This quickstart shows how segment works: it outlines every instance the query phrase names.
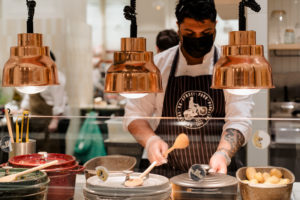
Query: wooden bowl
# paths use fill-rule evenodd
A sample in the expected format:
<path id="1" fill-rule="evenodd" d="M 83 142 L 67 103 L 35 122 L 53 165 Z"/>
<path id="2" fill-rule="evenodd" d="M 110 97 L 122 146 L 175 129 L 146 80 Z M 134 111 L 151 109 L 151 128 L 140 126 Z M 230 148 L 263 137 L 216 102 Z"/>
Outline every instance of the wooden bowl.
<path id="1" fill-rule="evenodd" d="M 95 168 L 98 166 L 102 166 L 106 168 L 109 172 L 121 172 L 125 170 L 133 170 L 133 169 L 136 164 L 136 158 L 131 156 L 119 155 L 112 155 L 108 156 L 103 156 L 94 158 L 88 161 L 84 164 L 85 170 L 85 178 L 87 179 L 92 176 L 95 176 L 96 174 Z"/>
<path id="2" fill-rule="evenodd" d="M 248 184 L 241 181 L 243 180 L 247 180 L 246 175 L 246 171 L 247 167 L 240 168 L 236 173 L 236 176 L 239 182 L 240 192 L 243 200 L 290 200 L 292 191 L 293 184 L 295 181 L 295 177 L 292 172 L 285 168 L 268 166 L 269 167 L 255 167 L 256 171 L 262 173 L 267 172 L 269 173 L 272 168 L 275 168 L 281 171 L 283 175 L 283 178 L 289 178 L 290 180 L 292 182 L 286 185 L 276 185 L 254 184 Z"/>

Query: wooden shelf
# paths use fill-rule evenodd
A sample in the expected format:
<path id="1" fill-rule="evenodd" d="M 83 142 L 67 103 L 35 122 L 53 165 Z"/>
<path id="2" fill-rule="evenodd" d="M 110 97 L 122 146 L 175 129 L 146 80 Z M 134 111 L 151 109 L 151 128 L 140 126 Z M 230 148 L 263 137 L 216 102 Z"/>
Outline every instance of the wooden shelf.
<path id="1" fill-rule="evenodd" d="M 300 43 L 296 43 L 298 44 L 273 44 L 269 45 L 269 50 L 300 50 Z"/>

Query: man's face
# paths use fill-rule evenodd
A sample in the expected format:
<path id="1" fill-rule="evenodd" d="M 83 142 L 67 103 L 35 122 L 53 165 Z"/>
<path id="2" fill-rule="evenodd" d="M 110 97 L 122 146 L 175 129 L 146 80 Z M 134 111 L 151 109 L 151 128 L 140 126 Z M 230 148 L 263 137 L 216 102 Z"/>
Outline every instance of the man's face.
<path id="1" fill-rule="evenodd" d="M 183 36 L 190 37 L 198 38 L 204 36 L 212 34 L 215 34 L 216 31 L 215 30 L 216 22 L 212 22 L 212 21 L 208 19 L 202 21 L 202 22 L 191 18 L 185 18 L 183 22 L 180 24 L 178 24 L 178 32 L 180 39 L 181 43 L 183 39 Z"/>
<path id="2" fill-rule="evenodd" d="M 216 23 L 208 19 L 209 20 L 198 21 L 191 18 L 185 18 L 183 22 L 180 24 L 178 24 L 179 28 L 178 34 L 179 34 L 182 49 L 193 58 L 203 58 L 211 49 L 213 45 L 216 33 L 216 28 L 215 30 Z"/>

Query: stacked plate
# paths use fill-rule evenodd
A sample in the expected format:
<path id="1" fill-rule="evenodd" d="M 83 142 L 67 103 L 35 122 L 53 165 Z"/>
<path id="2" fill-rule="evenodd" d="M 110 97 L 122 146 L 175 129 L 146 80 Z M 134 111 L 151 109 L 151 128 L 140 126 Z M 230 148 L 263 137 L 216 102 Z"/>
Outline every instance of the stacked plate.
<path id="1" fill-rule="evenodd" d="M 125 178 L 125 174 L 121 173 L 110 173 L 108 179 L 104 182 L 96 176 L 90 177 L 87 181 L 86 185 L 84 188 L 84 195 L 86 200 L 97 200 L 101 199 L 110 200 L 124 200 L 128 199 L 133 200 L 169 200 L 171 193 L 171 187 L 168 178 L 159 175 L 151 174 L 149 176 L 144 182 L 142 186 L 131 188 L 124 186 Z M 130 178 L 137 178 L 141 173 L 132 173 Z"/>
<path id="2" fill-rule="evenodd" d="M 47 192 L 49 180 L 46 173 L 41 171 L 36 171 L 23 176 L 22 176 L 16 180 L 11 182 L 1 182 L 0 185 L 0 199 L 4 199 L 25 200 L 41 200 L 46 199 Z M 0 169 L 0 178 L 6 175 L 15 174 L 16 173 L 23 171 L 27 169 L 13 168 L 9 169 L 9 173 L 7 174 L 5 169 Z"/>

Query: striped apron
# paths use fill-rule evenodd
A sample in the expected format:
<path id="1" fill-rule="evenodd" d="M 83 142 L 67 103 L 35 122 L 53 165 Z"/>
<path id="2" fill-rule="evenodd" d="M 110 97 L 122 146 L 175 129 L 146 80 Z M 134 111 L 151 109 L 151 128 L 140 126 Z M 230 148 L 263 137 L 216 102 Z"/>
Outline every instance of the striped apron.
<path id="1" fill-rule="evenodd" d="M 189 136 L 190 144 L 188 148 L 181 150 L 174 150 L 168 157 L 168 163 L 156 168 L 154 172 L 165 176 L 170 177 L 183 173 L 186 173 L 193 164 L 208 164 L 211 157 L 217 148 L 221 137 L 224 120 L 209 119 L 213 117 L 224 118 L 225 114 L 225 102 L 223 90 L 211 89 L 212 75 L 202 75 L 194 77 L 188 76 L 183 76 L 175 77 L 179 56 L 179 50 L 178 50 L 173 61 L 166 89 L 163 106 L 162 114 L 162 118 L 155 132 L 159 136 L 171 147 L 174 142 L 176 137 L 181 133 L 185 133 Z M 217 51 L 215 47 L 214 56 L 214 65 L 218 59 Z"/>

